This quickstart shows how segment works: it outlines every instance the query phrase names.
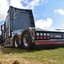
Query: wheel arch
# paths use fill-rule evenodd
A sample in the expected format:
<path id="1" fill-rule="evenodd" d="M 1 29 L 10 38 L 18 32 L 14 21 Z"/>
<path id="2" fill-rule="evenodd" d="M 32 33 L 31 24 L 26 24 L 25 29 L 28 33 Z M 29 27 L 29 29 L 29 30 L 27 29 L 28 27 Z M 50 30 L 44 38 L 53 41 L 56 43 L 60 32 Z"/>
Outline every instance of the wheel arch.
<path id="1" fill-rule="evenodd" d="M 19 38 L 17 34 L 15 36 L 14 34 L 13 40 L 16 38 L 14 37 L 18 37 Z"/>
<path id="2" fill-rule="evenodd" d="M 30 34 L 31 40 L 32 47 L 31 45 L 32 48 L 29 49 L 34 49 L 35 45 L 35 39 L 34 41 L 35 35 L 35 30 L 33 31 L 32 29 L 28 28 L 29 29 L 24 29 L 21 34 L 21 46 L 23 43 L 23 39 L 22 41 L 23 37 L 23 36 L 27 30 Z M 34 38 L 33 39 L 33 37 L 34 37 Z"/>
<path id="3" fill-rule="evenodd" d="M 19 40 L 19 38 L 17 34 L 15 35 L 14 35 L 13 40 L 13 42 L 16 36 Z"/>
<path id="4" fill-rule="evenodd" d="M 27 30 L 29 33 L 30 33 L 32 42 L 33 42 L 33 33 L 32 29 L 28 28 L 26 29 L 25 29 L 22 31 L 21 38 L 22 41 L 22 37 Z"/>

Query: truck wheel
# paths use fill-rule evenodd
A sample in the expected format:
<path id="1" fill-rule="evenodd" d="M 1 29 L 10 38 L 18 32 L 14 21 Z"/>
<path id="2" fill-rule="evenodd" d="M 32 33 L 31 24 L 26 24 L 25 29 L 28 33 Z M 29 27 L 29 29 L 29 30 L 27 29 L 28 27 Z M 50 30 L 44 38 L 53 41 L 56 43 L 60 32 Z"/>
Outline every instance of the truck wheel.
<path id="1" fill-rule="evenodd" d="M 25 31 L 22 36 L 22 45 L 24 49 L 32 49 L 32 45 L 33 47 L 32 42 L 31 35 L 29 31 Z"/>
<path id="2" fill-rule="evenodd" d="M 18 48 L 19 46 L 19 40 L 17 36 L 16 36 L 13 41 L 13 46 L 14 48 Z"/>

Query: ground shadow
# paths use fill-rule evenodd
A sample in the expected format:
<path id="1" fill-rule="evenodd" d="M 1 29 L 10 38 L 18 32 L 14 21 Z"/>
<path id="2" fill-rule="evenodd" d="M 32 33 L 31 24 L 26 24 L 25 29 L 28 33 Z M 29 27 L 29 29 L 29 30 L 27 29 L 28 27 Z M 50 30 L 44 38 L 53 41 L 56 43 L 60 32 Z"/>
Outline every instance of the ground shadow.
<path id="1" fill-rule="evenodd" d="M 64 45 L 37 45 L 39 46 L 35 46 L 34 49 L 30 50 L 23 49 L 21 48 L 5 48 L 1 46 L 0 45 L 0 49 L 3 54 L 15 53 L 19 53 L 32 52 L 42 50 L 47 50 L 59 48 L 63 48 L 64 46 Z"/>
<path id="2" fill-rule="evenodd" d="M 34 48 L 37 50 L 44 50 L 42 49 L 46 50 L 59 48 L 63 48 L 64 46 L 64 44 L 55 44 L 53 45 L 38 45 Z"/>
<path id="3" fill-rule="evenodd" d="M 7 54 L 14 53 L 12 54 L 17 53 L 21 53 L 30 52 L 34 52 L 34 48 L 33 50 L 28 50 L 20 48 L 14 48 L 10 47 L 12 48 L 8 47 L 4 48 L 5 47 L 0 46 L 0 50 L 3 54 Z"/>

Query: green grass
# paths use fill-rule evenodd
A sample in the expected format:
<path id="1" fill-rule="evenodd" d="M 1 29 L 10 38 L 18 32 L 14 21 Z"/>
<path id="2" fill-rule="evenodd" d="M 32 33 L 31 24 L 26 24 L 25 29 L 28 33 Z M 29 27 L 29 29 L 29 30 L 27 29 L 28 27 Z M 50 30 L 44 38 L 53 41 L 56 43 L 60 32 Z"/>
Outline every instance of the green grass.
<path id="1" fill-rule="evenodd" d="M 19 63 L 20 64 L 64 64 L 64 48 L 48 49 L 49 50 L 40 49 L 42 50 L 26 50 L 20 49 L 10 48 L 6 48 L 0 47 L 0 64 L 10 64 L 14 62 L 14 61 L 18 61 Z"/>

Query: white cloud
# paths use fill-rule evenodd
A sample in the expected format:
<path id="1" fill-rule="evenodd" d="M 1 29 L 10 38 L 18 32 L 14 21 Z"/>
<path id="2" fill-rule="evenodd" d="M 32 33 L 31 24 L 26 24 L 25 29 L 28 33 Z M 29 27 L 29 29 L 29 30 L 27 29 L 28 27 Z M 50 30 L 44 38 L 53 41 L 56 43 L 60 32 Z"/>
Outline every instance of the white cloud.
<path id="1" fill-rule="evenodd" d="M 48 0 L 31 0 L 33 1 L 27 3 L 29 4 L 25 7 L 28 8 L 33 9 L 38 6 L 42 4 L 47 4 L 48 2 Z"/>
<path id="2" fill-rule="evenodd" d="M 8 3 L 7 0 L 0 0 L 0 21 L 4 20 L 7 14 L 8 7 Z"/>
<path id="3" fill-rule="evenodd" d="M 10 5 L 18 8 L 25 8 L 32 9 L 36 9 L 34 8 L 44 3 L 45 5 L 47 2 L 47 0 L 31 0 L 33 1 L 25 0 L 11 0 L 10 3 Z M 22 3 L 23 1 L 26 5 L 25 7 Z"/>
<path id="4" fill-rule="evenodd" d="M 36 27 L 36 28 L 40 28 L 44 29 L 45 27 L 47 29 L 53 26 L 52 25 L 53 22 L 51 18 L 47 18 L 46 20 L 41 19 L 36 21 L 35 23 Z"/>
<path id="5" fill-rule="evenodd" d="M 44 3 L 47 3 L 47 0 L 30 0 L 32 1 L 28 0 L 0 0 L 0 21 L 5 20 L 7 13 L 9 5 L 14 6 L 12 7 L 22 8 L 35 9 L 35 7 L 36 7 Z M 25 7 L 22 3 L 23 1 L 26 5 Z"/>
<path id="6" fill-rule="evenodd" d="M 40 0 L 32 0 L 31 3 L 30 1 L 26 7 L 29 8 L 33 9 L 40 4 Z"/>
<path id="7" fill-rule="evenodd" d="M 24 7 L 21 2 L 25 0 L 10 0 L 10 5 L 14 7 L 20 8 L 24 8 Z"/>
<path id="8" fill-rule="evenodd" d="M 64 9 L 57 9 L 53 11 L 57 13 L 63 15 L 64 15 Z"/>

